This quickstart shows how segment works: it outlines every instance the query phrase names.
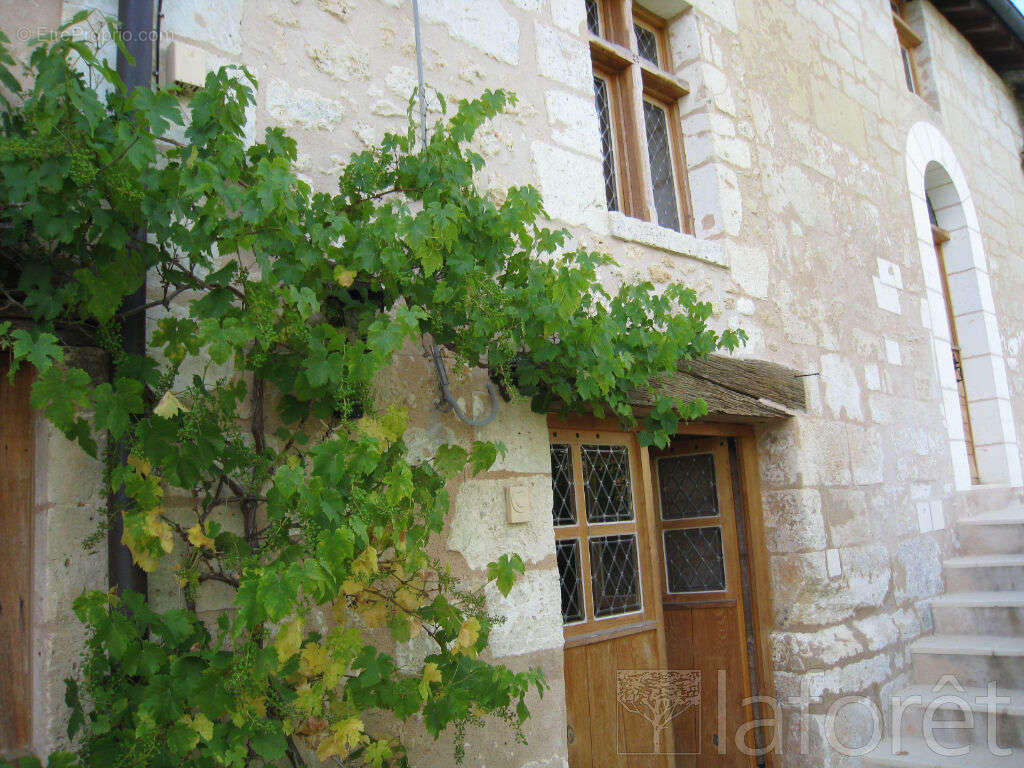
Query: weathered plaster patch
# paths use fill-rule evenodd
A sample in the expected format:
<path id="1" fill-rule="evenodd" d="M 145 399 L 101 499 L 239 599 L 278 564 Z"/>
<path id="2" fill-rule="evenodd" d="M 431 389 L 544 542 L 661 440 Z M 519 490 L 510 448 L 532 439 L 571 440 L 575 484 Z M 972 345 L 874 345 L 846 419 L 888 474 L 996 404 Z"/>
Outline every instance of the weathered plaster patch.
<path id="1" fill-rule="evenodd" d="M 861 401 L 861 391 L 856 374 L 852 365 L 848 360 L 837 354 L 826 354 L 821 357 L 821 378 L 825 386 L 825 401 L 835 417 L 839 418 L 845 413 L 847 418 L 858 420 L 864 419 Z"/>
<path id="2" fill-rule="evenodd" d="M 424 19 L 444 24 L 452 36 L 467 43 L 498 60 L 515 66 L 519 65 L 519 43 L 520 35 L 518 23 L 505 9 L 499 0 L 421 0 L 419 6 Z"/>
<path id="3" fill-rule="evenodd" d="M 455 498 L 448 549 L 462 553 L 470 568 L 480 570 L 503 554 L 518 553 L 526 563 L 537 562 L 554 555 L 554 539 L 551 521 L 552 492 L 549 476 L 539 476 L 511 480 L 471 479 L 462 484 Z M 511 526 L 506 522 L 505 499 L 505 487 L 511 485 L 527 485 L 531 500 L 530 522 Z"/>
<path id="4" fill-rule="evenodd" d="M 530 570 L 518 579 L 507 597 L 502 596 L 492 582 L 485 589 L 488 611 L 492 614 L 506 618 L 504 622 L 493 627 L 489 640 L 489 648 L 494 655 L 499 657 L 524 654 L 546 649 L 563 647 L 563 633 L 560 609 L 560 584 L 557 569 Z"/>
<path id="5" fill-rule="evenodd" d="M 266 95 L 266 107 L 269 114 L 276 119 L 289 125 L 322 130 L 326 130 L 337 125 L 344 117 L 345 109 L 341 102 L 329 99 L 308 89 L 298 88 L 280 79 L 275 78 L 269 84 Z"/>

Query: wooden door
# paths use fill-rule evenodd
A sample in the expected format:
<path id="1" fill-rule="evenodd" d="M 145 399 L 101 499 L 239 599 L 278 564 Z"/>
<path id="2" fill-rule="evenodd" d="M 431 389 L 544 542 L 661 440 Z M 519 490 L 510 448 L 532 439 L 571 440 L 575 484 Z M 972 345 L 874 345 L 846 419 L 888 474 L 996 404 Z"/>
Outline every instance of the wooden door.
<path id="1" fill-rule="evenodd" d="M 962 357 L 949 286 L 943 249 L 943 244 L 950 239 L 949 233 L 933 225 L 933 237 L 942 280 L 943 293 L 950 337 L 950 342 L 961 413 L 961 417 L 972 485 L 981 483 L 977 460 L 973 430 L 969 412 L 969 406 L 962 364 Z"/>
<path id="2" fill-rule="evenodd" d="M 668 668 L 699 672 L 699 702 L 673 718 L 673 733 L 677 765 L 723 768 L 752 767 L 753 734 L 749 732 L 745 752 L 735 744 L 735 733 L 753 718 L 749 706 L 743 705 L 750 693 L 744 601 L 728 443 L 722 438 L 676 438 L 669 449 L 652 455 L 654 505 L 658 521 L 663 610 Z"/>
<path id="3" fill-rule="evenodd" d="M 0 757 L 25 754 L 30 742 L 30 708 L 31 674 L 30 670 L 31 584 L 31 536 L 33 493 L 33 435 L 29 396 L 32 372 L 23 366 L 12 383 L 8 376 L 8 358 L 0 353 L 0 529 L 3 533 L 0 537 Z"/>
<path id="4" fill-rule="evenodd" d="M 636 673 L 656 674 L 665 667 L 664 644 L 654 551 L 645 469 L 633 435 L 599 430 L 555 429 L 550 432 L 556 553 L 562 588 L 562 612 L 566 638 L 565 671 L 569 756 L 571 768 L 671 768 L 671 729 L 656 728 L 642 698 L 635 696 Z"/>

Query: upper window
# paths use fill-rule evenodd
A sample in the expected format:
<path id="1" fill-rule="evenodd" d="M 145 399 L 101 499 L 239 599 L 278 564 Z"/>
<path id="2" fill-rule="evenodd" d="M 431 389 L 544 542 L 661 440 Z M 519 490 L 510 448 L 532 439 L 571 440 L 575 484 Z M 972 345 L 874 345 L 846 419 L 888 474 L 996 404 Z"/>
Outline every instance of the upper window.
<path id="1" fill-rule="evenodd" d="M 918 74 L 915 59 L 915 51 L 922 41 L 920 37 L 910 26 L 905 19 L 905 0 L 890 0 L 893 20 L 897 33 L 900 49 L 901 60 L 906 84 L 909 91 L 915 94 L 920 94 Z"/>
<path id="2" fill-rule="evenodd" d="M 671 59 L 664 21 L 636 5 L 622 0 L 587 0 L 586 8 L 594 75 L 595 107 L 599 123 L 607 208 L 678 231 L 692 231 L 678 102 L 687 92 L 686 84 L 668 71 Z"/>

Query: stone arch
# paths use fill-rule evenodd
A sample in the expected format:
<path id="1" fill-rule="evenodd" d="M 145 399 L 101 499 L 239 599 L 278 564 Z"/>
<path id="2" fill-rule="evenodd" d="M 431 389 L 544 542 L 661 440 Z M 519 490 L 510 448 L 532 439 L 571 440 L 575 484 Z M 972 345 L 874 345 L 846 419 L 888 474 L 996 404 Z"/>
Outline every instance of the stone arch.
<path id="1" fill-rule="evenodd" d="M 1015 432 L 1001 340 L 977 215 L 962 169 L 948 141 L 934 125 L 921 121 L 910 129 L 906 149 L 906 167 L 927 299 L 935 372 L 940 387 L 953 464 L 955 485 L 959 489 L 969 488 L 971 482 L 963 415 L 951 348 L 951 338 L 943 280 L 948 288 L 954 327 L 959 341 L 963 375 L 980 482 L 1022 485 L 1020 457 Z M 936 250 L 929 204 L 938 226 L 949 233 L 949 241 L 943 245 L 944 273 Z"/>

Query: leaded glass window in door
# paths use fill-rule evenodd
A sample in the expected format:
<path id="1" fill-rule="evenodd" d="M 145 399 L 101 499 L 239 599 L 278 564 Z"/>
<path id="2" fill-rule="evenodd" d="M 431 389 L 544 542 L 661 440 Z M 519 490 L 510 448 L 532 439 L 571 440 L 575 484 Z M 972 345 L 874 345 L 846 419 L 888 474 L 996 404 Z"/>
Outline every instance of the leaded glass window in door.
<path id="1" fill-rule="evenodd" d="M 735 540 L 735 524 L 729 467 L 728 449 L 724 441 L 707 438 L 681 441 L 655 460 L 656 495 L 659 509 L 666 600 L 704 593 L 726 594 L 731 588 L 726 544 Z"/>
<path id="2" fill-rule="evenodd" d="M 561 591 L 562 618 L 565 626 L 586 625 L 595 622 L 636 621 L 627 617 L 644 611 L 642 552 L 642 533 L 638 526 L 635 493 L 633 441 L 629 436 L 618 433 L 552 431 L 550 448 L 552 483 L 552 518 Z"/>

